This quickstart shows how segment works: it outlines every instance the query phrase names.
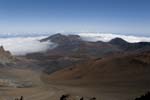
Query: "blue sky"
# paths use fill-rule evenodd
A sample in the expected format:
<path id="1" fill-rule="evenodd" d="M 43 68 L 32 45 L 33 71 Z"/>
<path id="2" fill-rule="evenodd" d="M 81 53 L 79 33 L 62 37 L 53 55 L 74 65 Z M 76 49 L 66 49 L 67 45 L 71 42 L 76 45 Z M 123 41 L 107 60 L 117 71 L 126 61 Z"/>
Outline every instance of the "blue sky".
<path id="1" fill-rule="evenodd" d="M 146 34 L 150 34 L 150 0 L 0 0 L 0 33 L 11 32 L 46 32 L 102 32 L 123 33 Z"/>

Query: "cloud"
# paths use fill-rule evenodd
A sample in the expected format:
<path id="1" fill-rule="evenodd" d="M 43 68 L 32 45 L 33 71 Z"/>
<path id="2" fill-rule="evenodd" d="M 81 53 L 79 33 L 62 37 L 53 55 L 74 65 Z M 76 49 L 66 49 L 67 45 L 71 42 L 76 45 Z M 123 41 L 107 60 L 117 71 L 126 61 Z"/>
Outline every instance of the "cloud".
<path id="1" fill-rule="evenodd" d="M 107 42 L 111 40 L 112 39 L 117 38 L 115 37 L 121 38 L 131 43 L 140 42 L 150 42 L 150 37 L 144 37 L 129 35 L 121 35 L 109 33 L 78 33 L 78 35 L 80 35 L 83 40 L 90 41 L 102 41 Z"/>
<path id="2" fill-rule="evenodd" d="M 0 38 L 0 45 L 4 46 L 5 49 L 10 51 L 13 55 L 24 55 L 28 53 L 41 52 L 43 52 L 49 49 L 51 49 L 57 46 L 57 45 L 49 41 L 45 42 L 40 42 L 39 40 L 43 38 L 45 38 L 48 36 L 41 36 L 37 35 L 36 37 L 30 36 L 32 37 L 11 37 L 13 36 L 5 38 Z M 107 42 L 117 37 L 121 38 L 127 41 L 132 43 L 137 42 L 150 42 L 150 37 L 143 37 L 131 35 L 122 35 L 109 33 L 105 34 L 107 33 L 73 33 L 76 34 L 80 35 L 83 40 L 90 41 L 102 41 Z"/>
<path id="3" fill-rule="evenodd" d="M 50 48 L 56 47 L 55 46 L 55 44 L 48 41 L 49 42 L 42 42 L 42 43 L 39 41 L 37 41 L 43 38 L 46 38 L 41 36 L 39 37 L 21 37 L 5 38 L 0 38 L 0 45 L 4 46 L 5 49 L 10 51 L 13 55 L 24 55 L 28 53 L 41 52 L 43 52 Z"/>

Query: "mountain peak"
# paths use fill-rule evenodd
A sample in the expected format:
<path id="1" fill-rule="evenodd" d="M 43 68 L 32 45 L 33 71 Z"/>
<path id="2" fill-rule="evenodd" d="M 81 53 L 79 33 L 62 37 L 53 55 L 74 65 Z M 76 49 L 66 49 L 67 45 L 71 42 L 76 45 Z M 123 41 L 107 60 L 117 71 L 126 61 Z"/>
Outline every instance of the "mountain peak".
<path id="1" fill-rule="evenodd" d="M 117 38 L 119 37 L 115 38 L 109 41 L 110 44 L 115 44 L 119 45 L 128 44 L 128 42 L 121 38 Z"/>
<path id="2" fill-rule="evenodd" d="M 74 41 L 81 41 L 80 36 L 76 35 L 64 35 L 60 33 L 59 33 L 52 35 L 44 39 L 40 40 L 42 42 L 51 40 L 49 41 L 60 44 L 65 43 L 69 42 L 67 43 Z"/>
<path id="3" fill-rule="evenodd" d="M 12 61 L 13 57 L 10 52 L 5 50 L 3 46 L 0 46 L 0 63 L 3 64 L 8 63 Z"/>

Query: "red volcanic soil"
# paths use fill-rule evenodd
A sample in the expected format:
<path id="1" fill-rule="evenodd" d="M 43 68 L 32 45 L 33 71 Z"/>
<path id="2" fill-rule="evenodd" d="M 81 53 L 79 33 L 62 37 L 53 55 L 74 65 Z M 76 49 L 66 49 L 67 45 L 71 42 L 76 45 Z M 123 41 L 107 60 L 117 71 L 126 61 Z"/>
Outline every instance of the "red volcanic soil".
<path id="1" fill-rule="evenodd" d="M 45 80 L 49 83 L 55 85 L 56 87 L 60 87 L 69 93 L 76 94 L 74 95 L 89 96 L 94 96 L 98 98 L 98 100 L 132 100 L 139 95 L 143 94 L 144 93 L 149 90 L 150 90 L 150 77 L 149 79 L 150 73 L 150 52 L 143 52 L 145 53 L 135 54 L 131 54 L 116 56 L 103 58 L 101 59 L 92 59 L 80 64 L 55 72 L 50 75 L 45 75 Z"/>
<path id="2" fill-rule="evenodd" d="M 133 54 L 129 55 L 112 57 L 99 59 L 93 59 L 78 65 L 68 68 L 58 71 L 50 75 L 49 79 L 52 80 L 98 80 L 96 81 L 105 80 L 143 80 L 150 80 L 147 76 L 149 76 L 150 74 L 150 53 L 148 52 L 144 52 L 146 53 L 137 54 Z"/>

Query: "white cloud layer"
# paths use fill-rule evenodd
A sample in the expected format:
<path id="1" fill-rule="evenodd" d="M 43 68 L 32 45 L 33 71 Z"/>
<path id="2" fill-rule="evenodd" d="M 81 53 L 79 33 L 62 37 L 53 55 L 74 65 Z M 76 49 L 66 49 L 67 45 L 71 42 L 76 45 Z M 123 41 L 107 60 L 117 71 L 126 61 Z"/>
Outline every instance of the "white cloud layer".
<path id="1" fill-rule="evenodd" d="M 79 34 L 83 40 L 90 41 L 102 41 L 106 42 L 111 41 L 109 40 L 119 37 L 117 38 L 121 38 L 131 43 L 138 42 L 150 42 L 150 37 L 144 37 L 129 35 L 121 35 L 109 33 L 79 33 Z"/>
<path id="2" fill-rule="evenodd" d="M 42 44 L 39 40 L 46 37 L 47 36 L 39 36 L 37 37 L 12 37 L 4 38 L 0 38 L 0 45 L 4 46 L 5 49 L 10 51 L 13 55 L 24 55 L 28 53 L 41 52 L 43 52 L 47 50 L 47 49 L 51 49 L 57 46 L 57 45 L 49 41 L 45 42 L 42 42 Z M 145 37 L 126 35 L 121 35 L 109 33 L 105 34 L 107 33 L 74 33 L 80 35 L 83 40 L 90 41 L 102 41 L 107 42 L 117 37 L 121 38 L 127 41 L 132 43 L 137 42 L 150 42 L 150 37 Z"/>
<path id="3" fill-rule="evenodd" d="M 42 42 L 42 44 L 39 40 L 43 38 L 46 38 L 44 37 L 15 37 L 11 38 L 0 38 L 0 45 L 4 46 L 5 50 L 9 50 L 13 55 L 24 55 L 28 53 L 39 52 L 43 52 L 50 48 L 50 47 L 54 47 L 54 44 L 50 42 Z"/>

